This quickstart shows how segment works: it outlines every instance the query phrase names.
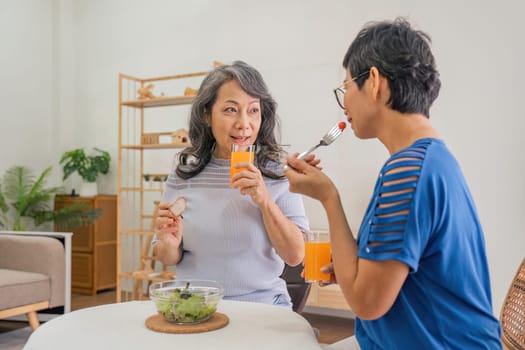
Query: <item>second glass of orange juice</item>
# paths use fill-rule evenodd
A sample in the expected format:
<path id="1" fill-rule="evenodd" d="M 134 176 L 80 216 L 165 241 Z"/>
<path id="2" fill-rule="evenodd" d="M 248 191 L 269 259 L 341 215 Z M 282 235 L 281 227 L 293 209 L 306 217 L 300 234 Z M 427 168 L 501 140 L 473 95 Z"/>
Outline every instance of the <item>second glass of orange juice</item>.
<path id="1" fill-rule="evenodd" d="M 247 168 L 236 168 L 235 165 L 239 163 L 246 162 L 253 164 L 254 162 L 255 149 L 255 145 L 242 145 L 232 144 L 231 154 L 230 173 L 230 183 L 233 176 L 240 171 Z"/>
<path id="2" fill-rule="evenodd" d="M 318 231 L 314 232 L 309 232 L 304 235 L 305 239 L 305 249 L 304 268 L 305 282 L 324 282 L 329 283 L 331 278 L 330 274 L 322 273 L 320 269 L 331 262 L 331 247 L 329 233 L 324 231 Z"/>

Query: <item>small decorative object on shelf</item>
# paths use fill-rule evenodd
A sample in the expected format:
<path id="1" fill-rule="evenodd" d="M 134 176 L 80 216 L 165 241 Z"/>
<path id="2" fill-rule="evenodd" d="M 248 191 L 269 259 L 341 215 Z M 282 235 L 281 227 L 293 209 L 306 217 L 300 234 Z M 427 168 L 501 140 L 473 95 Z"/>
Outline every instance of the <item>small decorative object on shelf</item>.
<path id="1" fill-rule="evenodd" d="M 196 96 L 198 92 L 198 89 L 194 89 L 190 87 L 186 87 L 184 91 L 184 96 Z"/>
<path id="2" fill-rule="evenodd" d="M 145 133 L 141 137 L 141 145 L 147 145 L 153 147 L 156 145 L 170 145 L 175 144 L 177 147 L 190 146 L 188 133 L 183 129 L 179 129 L 178 131 L 174 132 Z"/>
<path id="3" fill-rule="evenodd" d="M 152 186 L 152 178 L 150 174 L 145 174 L 143 175 L 144 183 L 144 188 L 151 188 Z"/>
<path id="4" fill-rule="evenodd" d="M 162 177 L 159 175 L 155 175 L 153 178 L 153 182 L 157 185 L 154 187 L 161 189 L 163 184 L 163 177 Z"/>
<path id="5" fill-rule="evenodd" d="M 185 129 L 180 129 L 171 134 L 172 139 L 172 143 L 175 144 L 183 146 L 188 146 L 190 145 L 189 138 L 189 134 L 187 130 Z"/>
<path id="6" fill-rule="evenodd" d="M 157 144 L 161 143 L 159 141 L 160 137 L 159 133 L 144 133 L 141 137 L 141 144 L 146 145 L 153 144 Z"/>
<path id="7" fill-rule="evenodd" d="M 153 84 L 148 84 L 142 87 L 137 90 L 138 94 L 138 98 L 139 100 L 146 99 L 152 99 L 157 97 L 153 94 L 152 90 L 154 86 Z"/>

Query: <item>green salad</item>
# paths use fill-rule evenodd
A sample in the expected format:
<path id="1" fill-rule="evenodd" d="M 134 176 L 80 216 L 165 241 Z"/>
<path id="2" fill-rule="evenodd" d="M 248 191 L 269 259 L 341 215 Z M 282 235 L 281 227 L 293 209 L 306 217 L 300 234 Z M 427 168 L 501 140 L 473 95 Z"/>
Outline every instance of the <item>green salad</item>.
<path id="1" fill-rule="evenodd" d="M 157 311 L 170 321 L 181 323 L 194 323 L 208 318 L 216 309 L 217 303 L 207 303 L 204 296 L 197 293 L 191 293 L 189 289 L 189 282 L 184 289 L 176 288 L 168 294 L 165 292 L 160 292 L 154 297 L 157 297 Z"/>

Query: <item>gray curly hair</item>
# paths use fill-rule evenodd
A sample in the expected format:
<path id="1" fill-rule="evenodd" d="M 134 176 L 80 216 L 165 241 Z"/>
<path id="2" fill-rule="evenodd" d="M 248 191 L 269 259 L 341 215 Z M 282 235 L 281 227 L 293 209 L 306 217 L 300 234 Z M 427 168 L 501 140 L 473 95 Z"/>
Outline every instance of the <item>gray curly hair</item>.
<path id="1" fill-rule="evenodd" d="M 236 61 L 229 65 L 225 65 L 215 68 L 202 82 L 197 95 L 193 102 L 189 122 L 189 137 L 192 145 L 179 153 L 179 161 L 176 172 L 179 177 L 186 179 L 193 177 L 200 173 L 209 162 L 212 156 L 216 143 L 211 130 L 207 122 L 210 112 L 216 100 L 219 88 L 225 83 L 233 80 L 237 81 L 246 93 L 260 99 L 261 111 L 261 126 L 256 141 L 256 151 L 255 162 L 263 175 L 274 179 L 284 177 L 272 170 L 272 162 L 279 163 L 285 153 L 277 141 L 276 134 L 280 126 L 279 118 L 276 112 L 277 104 L 270 94 L 261 74 L 254 68 L 242 61 Z"/>

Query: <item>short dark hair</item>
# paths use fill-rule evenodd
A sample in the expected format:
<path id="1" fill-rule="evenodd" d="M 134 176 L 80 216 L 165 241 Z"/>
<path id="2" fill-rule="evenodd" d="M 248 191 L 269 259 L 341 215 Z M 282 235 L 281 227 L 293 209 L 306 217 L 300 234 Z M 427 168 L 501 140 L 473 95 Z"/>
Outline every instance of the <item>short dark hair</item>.
<path id="1" fill-rule="evenodd" d="M 260 101 L 261 111 L 261 126 L 256 141 L 256 152 L 255 161 L 262 174 L 273 179 L 284 177 L 282 174 L 277 174 L 272 170 L 271 162 L 280 162 L 284 155 L 284 151 L 278 143 L 276 134 L 279 130 L 279 118 L 276 112 L 277 104 L 270 94 L 261 74 L 254 68 L 242 61 L 236 61 L 229 65 L 223 65 L 216 68 L 204 78 L 192 105 L 189 124 L 189 137 L 192 145 L 184 149 L 179 155 L 179 163 L 176 169 L 177 176 L 186 179 L 198 175 L 210 161 L 216 142 L 208 123 L 209 115 L 216 100 L 218 91 L 223 84 L 230 81 L 237 81 L 244 91 L 251 96 L 258 97 Z"/>
<path id="2" fill-rule="evenodd" d="M 434 57 L 430 49 L 431 39 L 426 33 L 413 29 L 408 21 L 403 18 L 397 18 L 393 21 L 371 22 L 365 25 L 355 38 L 347 51 L 343 60 L 343 67 L 348 70 L 354 77 L 373 67 L 377 68 L 381 74 L 387 78 L 391 94 L 388 104 L 391 108 L 402 113 L 421 113 L 428 118 L 430 107 L 439 94 L 441 84 Z M 361 88 L 368 75 L 356 80 L 357 85 Z"/>

